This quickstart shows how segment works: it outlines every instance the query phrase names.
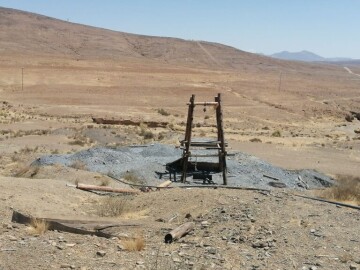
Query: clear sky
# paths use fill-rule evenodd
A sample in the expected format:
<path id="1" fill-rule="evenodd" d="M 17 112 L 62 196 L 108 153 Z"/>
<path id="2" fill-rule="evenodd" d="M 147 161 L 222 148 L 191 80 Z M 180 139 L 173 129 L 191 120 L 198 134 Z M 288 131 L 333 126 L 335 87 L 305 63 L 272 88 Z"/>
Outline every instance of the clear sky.
<path id="1" fill-rule="evenodd" d="M 120 31 L 140 34 L 219 42 L 247 51 L 269 54 L 285 50 L 292 51 L 308 50 L 325 57 L 348 57 L 360 59 L 360 0 L 215 0 L 70 0 L 0 0 L 0 6 L 29 11 L 69 21 Z"/>

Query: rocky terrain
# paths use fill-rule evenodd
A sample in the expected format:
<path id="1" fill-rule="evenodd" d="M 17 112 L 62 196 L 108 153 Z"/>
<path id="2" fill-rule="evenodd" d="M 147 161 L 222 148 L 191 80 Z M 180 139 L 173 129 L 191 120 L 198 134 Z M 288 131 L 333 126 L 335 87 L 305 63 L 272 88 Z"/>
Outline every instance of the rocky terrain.
<path id="1" fill-rule="evenodd" d="M 131 218 L 141 225 L 133 229 L 120 229 L 117 236 L 110 239 L 49 231 L 42 235 L 34 235 L 23 225 L 9 222 L 11 213 L 10 208 L 2 209 L 0 266 L 4 269 L 193 269 L 360 269 L 358 224 L 360 220 L 359 211 L 307 200 L 295 197 L 286 191 L 258 192 L 235 190 L 204 190 L 194 189 L 180 190 L 174 189 L 142 194 L 126 200 L 129 208 L 117 220 Z M 99 196 L 81 191 L 69 189 L 63 184 L 57 186 L 58 194 L 51 190 L 43 197 L 37 192 L 27 195 L 20 189 L 16 196 L 37 196 L 43 199 L 42 213 L 64 214 L 83 215 L 94 218 L 98 204 L 103 200 Z M 187 221 L 194 221 L 196 225 L 192 232 L 178 241 L 170 244 L 164 244 L 164 236 L 170 230 Z M 30 210 L 34 206 L 21 204 L 21 198 L 13 203 L 6 199 L 11 189 L 10 179 L 2 179 L 1 186 L 9 183 L 2 194 L 3 205 Z M 125 237 L 141 237 L 145 246 L 143 250 L 132 252 L 125 250 L 121 240 Z M 58 205 L 54 199 L 62 197 L 59 193 L 69 193 L 64 199 L 70 199 L 64 205 Z M 42 183 L 33 179 L 18 179 L 20 183 L 29 182 Z"/>
<path id="2" fill-rule="evenodd" d="M 0 7 L 0 269 L 272 269 L 360 269 L 359 210 L 307 199 L 298 196 L 324 197 L 359 206 L 360 138 L 359 67 L 349 66 L 288 62 L 248 53 L 222 44 L 129 34 L 70 23 L 35 14 Z M 211 101 L 219 92 L 223 97 L 225 139 L 229 145 L 229 183 L 234 186 L 257 187 L 268 191 L 219 189 L 179 188 L 141 193 L 136 195 L 106 195 L 87 192 L 75 188 L 80 183 L 115 188 L 129 188 L 133 186 L 116 181 L 110 175 L 138 184 L 158 184 L 163 181 L 155 171 L 164 171 L 164 164 L 178 158 L 181 153 L 175 148 L 184 137 L 187 108 L 186 104 L 192 94 L 196 94 L 196 101 Z M 31 226 L 11 222 L 14 210 L 33 217 L 53 219 L 122 224 L 104 229 L 113 236 L 106 238 L 45 229 L 49 224 L 33 219 Z M 193 136 L 203 138 L 216 137 L 214 110 L 203 107 L 195 110 Z M 188 235 L 170 244 L 164 244 L 164 236 L 171 230 L 186 222 L 195 222 L 195 227 Z M 102 118 L 117 122 L 138 124 L 107 124 L 94 122 L 92 118 Z M 219 184 L 220 175 L 214 175 L 214 182 Z M 162 123 L 156 127 L 145 123 Z M 282 183 L 275 188 L 270 182 Z M 190 184 L 196 183 L 189 177 Z"/>

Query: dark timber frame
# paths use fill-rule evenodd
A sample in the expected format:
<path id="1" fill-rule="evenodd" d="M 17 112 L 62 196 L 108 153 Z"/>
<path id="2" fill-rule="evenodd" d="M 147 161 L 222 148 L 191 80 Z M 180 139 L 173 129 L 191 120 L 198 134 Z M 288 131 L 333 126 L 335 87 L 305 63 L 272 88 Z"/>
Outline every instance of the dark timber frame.
<path id="1" fill-rule="evenodd" d="M 226 149 L 226 145 L 224 136 L 223 121 L 223 116 L 221 102 L 221 94 L 219 93 L 215 98 L 215 102 L 195 102 L 195 95 L 192 95 L 188 104 L 188 111 L 187 122 L 184 141 L 181 142 L 183 147 L 182 168 L 182 173 L 181 182 L 185 183 L 187 174 L 188 168 L 189 157 L 194 157 L 215 156 L 213 155 L 193 155 L 190 150 L 191 146 L 196 147 L 203 147 L 206 149 L 217 149 L 218 151 L 219 167 L 222 172 L 223 178 L 223 184 L 227 186 L 227 173 L 226 156 L 227 154 Z M 216 106 L 216 114 L 217 136 L 217 141 L 199 142 L 192 141 L 192 130 L 194 114 L 194 109 L 196 105 L 209 106 Z"/>

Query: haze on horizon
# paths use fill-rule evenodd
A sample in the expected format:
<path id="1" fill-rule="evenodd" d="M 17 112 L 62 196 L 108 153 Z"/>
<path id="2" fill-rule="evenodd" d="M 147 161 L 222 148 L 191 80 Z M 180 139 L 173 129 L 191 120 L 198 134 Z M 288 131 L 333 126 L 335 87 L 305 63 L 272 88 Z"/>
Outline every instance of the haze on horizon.
<path id="1" fill-rule="evenodd" d="M 257 53 L 271 54 L 285 50 L 293 52 L 307 50 L 315 53 L 324 57 L 347 57 L 360 60 L 360 36 L 357 32 L 360 27 L 360 21 L 357 14 L 360 9 L 360 1 L 347 0 L 339 1 L 316 0 L 318 1 L 303 0 L 285 1 L 287 0 L 269 1 L 264 0 L 246 1 L 229 0 L 225 1 L 208 0 L 204 1 L 194 1 L 190 0 L 176 1 L 159 0 L 155 1 L 144 0 L 124 1 L 109 1 L 105 3 L 97 0 L 89 1 L 81 0 L 75 1 L 65 0 L 57 2 L 53 1 L 0 0 L 0 7 L 12 8 L 36 13 L 76 23 L 84 24 L 119 31 L 137 34 L 209 41 L 216 42 L 232 46 L 242 50 Z"/>

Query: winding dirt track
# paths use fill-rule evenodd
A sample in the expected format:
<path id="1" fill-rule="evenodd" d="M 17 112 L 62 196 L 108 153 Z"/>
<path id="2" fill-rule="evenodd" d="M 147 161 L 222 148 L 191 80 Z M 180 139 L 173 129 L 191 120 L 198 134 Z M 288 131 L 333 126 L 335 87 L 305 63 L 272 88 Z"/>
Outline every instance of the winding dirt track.
<path id="1" fill-rule="evenodd" d="M 353 75 L 358 76 L 360 77 L 360 74 L 357 74 L 352 71 L 352 70 L 347 67 L 345 67 L 343 68 L 349 72 L 349 73 Z"/>

